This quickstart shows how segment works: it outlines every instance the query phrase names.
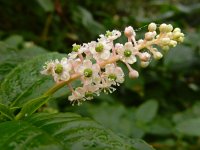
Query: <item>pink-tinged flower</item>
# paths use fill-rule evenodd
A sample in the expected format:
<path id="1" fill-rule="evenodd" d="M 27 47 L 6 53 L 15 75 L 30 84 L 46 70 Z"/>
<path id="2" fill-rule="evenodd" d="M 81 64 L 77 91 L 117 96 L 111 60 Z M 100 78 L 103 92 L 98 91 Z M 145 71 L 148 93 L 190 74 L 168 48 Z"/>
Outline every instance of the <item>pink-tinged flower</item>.
<path id="1" fill-rule="evenodd" d="M 135 55 L 137 51 L 133 46 L 131 42 L 126 42 L 124 46 L 122 47 L 121 45 L 117 44 L 117 52 L 120 56 L 120 58 L 123 62 L 127 63 L 132 64 L 136 62 L 136 58 Z"/>
<path id="2" fill-rule="evenodd" d="M 71 101 L 73 105 L 77 102 L 79 106 L 82 102 L 82 101 L 91 100 L 92 100 L 95 95 L 99 96 L 100 90 L 99 91 L 99 86 L 95 85 L 84 85 L 83 87 L 79 87 L 77 88 L 73 91 L 72 92 L 72 96 L 71 94 L 68 98 L 70 102 Z"/>
<path id="3" fill-rule="evenodd" d="M 77 45 L 76 43 L 71 46 L 73 46 L 72 51 L 72 52 L 68 54 L 69 58 L 69 59 L 73 59 L 77 58 L 77 56 L 83 53 L 88 49 L 88 45 L 85 43 L 81 46 L 82 45 Z"/>
<path id="4" fill-rule="evenodd" d="M 50 60 L 52 61 L 45 62 L 45 65 L 43 67 L 44 71 L 43 69 L 40 73 L 46 75 L 52 75 L 53 74 L 53 70 L 55 65 L 54 61 Z"/>
<path id="5" fill-rule="evenodd" d="M 105 67 L 105 72 L 103 74 L 104 77 L 106 77 L 106 82 L 110 83 L 112 85 L 118 85 L 119 87 L 119 84 L 124 82 L 124 74 L 123 70 L 119 67 L 117 67 L 113 64 L 107 64 Z"/>
<path id="6" fill-rule="evenodd" d="M 82 87 L 80 87 L 76 88 L 73 92 L 72 90 L 72 95 L 69 96 L 68 99 L 71 103 L 72 101 L 72 105 L 74 105 L 77 101 L 78 106 L 79 105 L 83 102 L 81 101 L 84 101 L 85 91 Z"/>
<path id="7" fill-rule="evenodd" d="M 82 76 L 82 81 L 84 85 L 86 85 L 90 84 L 94 82 L 95 78 L 99 77 L 100 67 L 98 64 L 91 64 L 93 63 L 89 60 L 84 60 L 82 65 L 79 65 L 81 66 L 77 68 L 76 72 L 80 73 Z"/>
<path id="8" fill-rule="evenodd" d="M 63 58 L 60 62 L 57 60 L 55 60 L 54 65 L 54 67 L 52 75 L 53 76 L 55 81 L 57 82 L 62 81 L 68 81 L 70 78 L 70 72 L 72 68 L 70 62 L 69 64 L 67 58 Z"/>
<path id="9" fill-rule="evenodd" d="M 112 49 L 112 43 L 108 43 L 107 41 L 102 41 L 104 40 L 97 42 L 89 47 L 91 53 L 92 53 L 95 60 L 100 61 L 109 59 L 111 54 L 110 50 Z"/>

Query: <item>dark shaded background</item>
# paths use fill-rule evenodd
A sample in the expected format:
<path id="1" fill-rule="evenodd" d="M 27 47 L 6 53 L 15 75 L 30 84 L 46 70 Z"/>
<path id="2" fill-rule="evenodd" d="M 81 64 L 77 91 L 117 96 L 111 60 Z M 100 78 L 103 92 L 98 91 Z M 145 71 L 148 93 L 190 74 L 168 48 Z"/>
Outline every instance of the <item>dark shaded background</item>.
<path id="1" fill-rule="evenodd" d="M 123 31 L 125 27 L 130 25 L 134 27 L 138 36 L 141 38 L 146 31 L 146 27 L 150 22 L 154 22 L 158 24 L 164 23 L 170 23 L 175 27 L 180 27 L 185 34 L 186 39 L 184 43 L 174 48 L 160 61 L 152 61 L 150 66 L 144 70 L 137 65 L 133 66 L 140 72 L 140 76 L 137 80 L 126 79 L 125 83 L 114 93 L 110 95 L 104 95 L 97 97 L 94 101 L 86 103 L 79 107 L 77 106 L 73 107 L 68 103 L 66 103 L 66 95 L 60 98 L 57 103 L 51 102 L 48 107 L 40 111 L 72 111 L 77 112 L 85 116 L 90 116 L 102 124 L 120 134 L 136 138 L 142 138 L 152 145 L 157 149 L 164 150 L 174 149 L 179 150 L 200 150 L 200 139 L 198 135 L 190 134 L 184 131 L 182 132 L 177 131 L 176 125 L 188 119 L 188 123 L 193 119 L 200 119 L 200 35 L 200 4 L 199 0 L 151 0 L 147 1 L 143 0 L 111 0 L 107 1 L 97 0 L 35 0 L 31 1 L 25 0 L 0 0 L 0 40 L 10 43 L 20 49 L 23 45 L 32 42 L 50 51 L 57 51 L 63 53 L 70 53 L 72 43 L 79 43 L 88 42 L 97 38 L 99 33 L 103 33 L 107 30 L 117 29 Z M 148 113 L 152 113 L 152 117 L 144 119 Z M 141 114 L 141 118 L 137 118 L 137 113 Z M 189 124 L 187 129 L 194 128 Z M 195 130 L 200 133 L 198 126 Z M 121 43 L 125 40 L 121 38 Z"/>

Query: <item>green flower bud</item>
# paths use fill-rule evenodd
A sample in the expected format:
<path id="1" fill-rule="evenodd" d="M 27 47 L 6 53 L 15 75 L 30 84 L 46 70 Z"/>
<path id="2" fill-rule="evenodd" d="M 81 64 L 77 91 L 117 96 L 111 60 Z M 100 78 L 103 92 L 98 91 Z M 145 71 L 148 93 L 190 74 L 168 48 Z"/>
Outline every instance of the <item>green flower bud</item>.
<path id="1" fill-rule="evenodd" d="M 87 77 L 91 77 L 93 73 L 92 69 L 88 68 L 84 70 L 84 76 Z"/>
<path id="2" fill-rule="evenodd" d="M 126 57 L 130 57 L 132 54 L 131 50 L 127 49 L 124 51 L 124 56 Z"/>
<path id="3" fill-rule="evenodd" d="M 96 52 L 102 52 L 104 48 L 103 44 L 99 43 L 98 43 L 95 48 Z"/>
<path id="4" fill-rule="evenodd" d="M 63 72 L 63 66 L 61 64 L 57 64 L 55 68 L 55 73 L 60 74 Z"/>

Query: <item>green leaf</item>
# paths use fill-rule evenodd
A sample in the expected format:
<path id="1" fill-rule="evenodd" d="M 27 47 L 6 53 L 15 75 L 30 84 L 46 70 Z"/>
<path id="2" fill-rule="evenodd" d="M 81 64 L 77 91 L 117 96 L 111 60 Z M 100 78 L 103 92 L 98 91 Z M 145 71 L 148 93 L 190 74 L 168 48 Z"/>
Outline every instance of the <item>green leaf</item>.
<path id="1" fill-rule="evenodd" d="M 14 148 L 23 149 L 42 149 L 47 150 L 51 149 L 80 150 L 88 150 L 92 149 L 99 150 L 105 149 L 114 150 L 120 150 L 124 149 L 131 150 L 153 150 L 153 148 L 141 140 L 137 140 L 120 137 L 115 134 L 110 130 L 106 129 L 99 124 L 88 118 L 83 118 L 76 114 L 71 113 L 49 114 L 38 114 L 28 117 L 23 121 L 13 121 L 2 123 L 0 125 L 0 138 L 1 140 L 0 145 L 0 149 L 16 149 Z"/>
<path id="2" fill-rule="evenodd" d="M 35 56 L 43 54 L 47 52 L 46 50 L 38 46 L 34 45 L 27 47 L 25 47 L 21 49 L 17 49 L 10 46 L 3 42 L 0 42 L 0 54 L 1 52 L 0 59 L 0 80 L 1 82 L 4 78 L 6 74 L 7 74 L 20 63 L 24 62 L 24 61 L 29 59 Z"/>
<path id="3" fill-rule="evenodd" d="M 185 120 L 182 122 L 177 124 L 176 128 L 180 133 L 192 136 L 200 136 L 200 118 L 194 118 L 196 119 L 191 119 Z"/>
<path id="4" fill-rule="evenodd" d="M 158 109 L 158 105 L 157 101 L 154 100 L 150 100 L 144 103 L 140 106 L 139 107 L 136 112 L 136 118 L 139 122 L 140 121 L 144 123 L 148 123 L 148 122 L 152 121 L 152 120 L 156 115 Z"/>
<path id="5" fill-rule="evenodd" d="M 49 12 L 53 12 L 54 10 L 54 5 L 52 1 L 53 0 L 37 0 L 37 1 L 39 4 L 44 10 L 44 11 Z"/>
<path id="6" fill-rule="evenodd" d="M 11 120 L 13 120 L 14 119 L 14 115 L 13 114 L 10 110 L 6 105 L 0 103 L 0 114 L 10 119 Z"/>
<path id="7" fill-rule="evenodd" d="M 36 57 L 33 59 L 24 63 L 19 65 L 8 74 L 5 78 L 1 85 L 1 93 L 2 99 L 1 97 L 1 102 L 7 105 L 9 105 L 13 107 L 20 107 L 29 100 L 39 97 L 46 91 L 55 84 L 52 78 L 53 77 L 46 76 L 41 74 L 40 72 L 45 62 L 54 59 L 59 59 L 65 56 L 64 54 L 52 53 Z"/>

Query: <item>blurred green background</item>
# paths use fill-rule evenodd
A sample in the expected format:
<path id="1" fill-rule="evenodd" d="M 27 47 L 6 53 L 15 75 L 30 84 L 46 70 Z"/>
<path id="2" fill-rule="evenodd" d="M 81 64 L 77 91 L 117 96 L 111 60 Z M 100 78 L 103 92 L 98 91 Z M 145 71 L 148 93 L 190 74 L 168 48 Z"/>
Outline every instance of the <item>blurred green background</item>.
<path id="1" fill-rule="evenodd" d="M 175 27 L 180 27 L 185 35 L 186 38 L 184 43 L 170 50 L 162 60 L 158 61 L 152 61 L 150 66 L 144 70 L 137 65 L 133 66 L 140 72 L 140 76 L 137 80 L 132 80 L 127 77 L 125 82 L 115 93 L 108 95 L 103 95 L 90 102 L 86 102 L 82 105 L 72 107 L 67 100 L 66 94 L 45 106 L 39 111 L 72 111 L 90 117 L 119 134 L 135 138 L 142 138 L 159 150 L 200 150 L 200 41 L 200 0 L 111 0 L 107 1 L 99 0 L 34 0 L 30 1 L 26 0 L 0 0 L 0 41 L 7 44 L 12 48 L 21 51 L 20 56 L 12 53 L 4 57 L 5 51 L 1 51 L 0 57 L 1 61 L 0 66 L 0 82 L 4 77 L 12 68 L 30 58 L 41 54 L 45 51 L 57 51 L 63 53 L 70 53 L 72 43 L 82 44 L 96 39 L 100 33 L 104 33 L 108 30 L 116 29 L 123 31 L 125 27 L 130 25 L 134 27 L 138 37 L 142 37 L 147 30 L 147 26 L 150 22 L 154 22 L 158 24 L 165 23 L 170 23 Z M 0 50 L 4 49 L 0 43 Z M 122 37 L 121 42 L 126 41 Z"/>

